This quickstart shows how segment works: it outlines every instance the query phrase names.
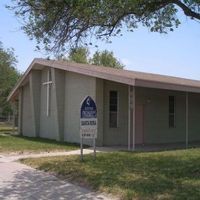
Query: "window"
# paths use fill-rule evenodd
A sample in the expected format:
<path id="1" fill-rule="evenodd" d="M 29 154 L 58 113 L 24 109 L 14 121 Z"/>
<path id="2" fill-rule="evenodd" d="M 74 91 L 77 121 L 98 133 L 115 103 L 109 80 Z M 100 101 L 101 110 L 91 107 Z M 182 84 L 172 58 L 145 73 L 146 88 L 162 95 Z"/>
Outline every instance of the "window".
<path id="1" fill-rule="evenodd" d="M 52 81 L 52 76 L 51 69 L 48 69 L 47 76 L 47 81 Z"/>
<path id="2" fill-rule="evenodd" d="M 169 96 L 169 128 L 174 128 L 175 126 L 175 97 L 173 96 Z"/>
<path id="3" fill-rule="evenodd" d="M 117 91 L 110 91 L 109 98 L 110 96 L 109 101 L 109 124 L 110 128 L 117 128 L 118 122 L 117 124 L 118 118 L 118 95 Z"/>

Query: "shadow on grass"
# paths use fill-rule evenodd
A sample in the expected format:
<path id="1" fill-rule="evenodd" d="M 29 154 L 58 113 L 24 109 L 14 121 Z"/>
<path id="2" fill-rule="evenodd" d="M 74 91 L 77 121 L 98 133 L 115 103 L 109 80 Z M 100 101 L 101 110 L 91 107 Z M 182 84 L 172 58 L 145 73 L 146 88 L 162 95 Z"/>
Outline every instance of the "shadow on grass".
<path id="1" fill-rule="evenodd" d="M 8 134 L 0 134 L 0 152 L 21 152 L 19 153 L 28 152 L 44 152 L 57 151 L 74 150 L 79 148 L 79 145 L 74 143 L 62 142 L 57 141 L 49 139 L 39 138 L 35 138 L 23 136 Z M 87 147 L 86 145 L 85 148 Z"/>
<path id="2" fill-rule="evenodd" d="M 12 137 L 13 137 L 26 140 L 27 141 L 40 143 L 47 144 L 55 144 L 61 146 L 67 146 L 65 145 L 70 146 L 75 146 L 79 147 L 80 145 L 76 143 L 63 142 L 54 140 L 52 139 L 41 138 L 37 137 L 38 138 L 29 137 L 18 135 L 12 135 Z"/>
<path id="3" fill-rule="evenodd" d="M 178 153 L 171 152 L 159 153 L 127 153 L 123 152 L 117 153 L 97 154 L 97 161 L 93 161 L 90 155 L 85 156 L 84 162 L 80 162 L 80 158 L 76 156 L 71 157 L 57 158 L 43 160 L 38 163 L 31 159 L 26 162 L 30 164 L 34 165 L 39 169 L 47 171 L 53 171 L 60 175 L 61 174 L 68 178 L 91 185 L 95 190 L 101 190 L 122 196 L 122 199 L 181 199 L 179 200 L 187 199 L 191 199 L 195 200 L 200 198 L 200 151 L 190 150 L 188 151 L 178 151 Z"/>

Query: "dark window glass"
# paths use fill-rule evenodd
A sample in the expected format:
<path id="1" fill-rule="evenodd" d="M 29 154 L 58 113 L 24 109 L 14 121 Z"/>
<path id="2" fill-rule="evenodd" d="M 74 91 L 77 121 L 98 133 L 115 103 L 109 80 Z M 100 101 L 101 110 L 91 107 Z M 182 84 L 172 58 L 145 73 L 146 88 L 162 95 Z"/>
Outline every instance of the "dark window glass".
<path id="1" fill-rule="evenodd" d="M 49 75 L 48 79 L 50 79 L 47 81 L 52 81 L 52 75 L 51 70 L 50 68 L 48 73 L 49 73 L 48 77 Z"/>
<path id="2" fill-rule="evenodd" d="M 170 128 L 174 128 L 175 126 L 175 97 L 173 96 L 169 96 L 169 126 Z"/>
<path id="3" fill-rule="evenodd" d="M 109 124 L 111 128 L 115 128 L 117 127 L 118 109 L 118 95 L 117 91 L 110 91 L 109 98 Z"/>
<path id="4" fill-rule="evenodd" d="M 116 112 L 117 110 L 117 105 L 110 105 L 110 111 L 112 112 Z"/>

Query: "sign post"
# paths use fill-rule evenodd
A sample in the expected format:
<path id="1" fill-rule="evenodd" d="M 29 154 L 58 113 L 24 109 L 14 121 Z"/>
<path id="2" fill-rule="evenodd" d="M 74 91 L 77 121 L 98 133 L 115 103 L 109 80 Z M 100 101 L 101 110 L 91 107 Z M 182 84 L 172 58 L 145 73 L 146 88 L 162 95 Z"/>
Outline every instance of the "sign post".
<path id="1" fill-rule="evenodd" d="M 97 110 L 95 102 L 90 96 L 88 96 L 82 101 L 81 105 L 80 114 L 80 140 L 81 156 L 81 160 L 83 160 L 83 139 L 93 139 L 94 155 L 94 160 L 96 157 L 96 143 L 95 139 L 97 138 Z"/>

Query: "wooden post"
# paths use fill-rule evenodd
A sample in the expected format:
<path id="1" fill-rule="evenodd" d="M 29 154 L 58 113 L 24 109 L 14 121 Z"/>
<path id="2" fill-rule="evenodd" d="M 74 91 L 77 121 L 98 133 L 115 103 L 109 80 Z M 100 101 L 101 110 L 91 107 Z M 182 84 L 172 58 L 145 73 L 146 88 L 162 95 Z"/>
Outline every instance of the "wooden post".
<path id="1" fill-rule="evenodd" d="M 15 117 L 16 111 L 15 102 L 13 102 L 12 105 L 13 114 L 12 125 L 12 133 L 15 134 Z"/>
<path id="2" fill-rule="evenodd" d="M 133 100 L 133 103 L 132 101 L 133 107 L 133 139 L 132 137 L 133 145 L 132 143 L 133 147 L 132 145 L 132 150 L 135 151 L 135 124 L 136 126 L 135 121 L 135 113 L 136 109 L 135 105 L 136 107 L 135 98 L 135 87 L 133 87 L 133 93 L 132 94 L 133 98 L 132 96 Z"/>
<path id="3" fill-rule="evenodd" d="M 96 160 L 96 144 L 95 137 L 94 135 L 93 142 L 94 154 L 94 160 Z"/>
<path id="4" fill-rule="evenodd" d="M 131 87 L 129 84 L 128 89 L 128 151 L 130 151 L 130 143 L 131 129 L 130 114 L 131 116 L 131 105 L 130 107 L 131 101 L 130 103 L 131 99 L 131 96 L 130 98 L 131 92 Z"/>
<path id="5" fill-rule="evenodd" d="M 188 148 L 188 92 L 186 92 L 186 148 Z"/>
<path id="6" fill-rule="evenodd" d="M 80 147 L 80 152 L 81 150 L 80 154 L 81 153 L 80 157 L 82 158 L 80 158 L 82 162 L 83 160 L 83 138 L 81 136 Z"/>
<path id="7" fill-rule="evenodd" d="M 22 93 L 22 87 L 20 90 L 18 104 L 18 134 L 21 135 L 22 135 L 22 102 L 23 98 Z"/>

